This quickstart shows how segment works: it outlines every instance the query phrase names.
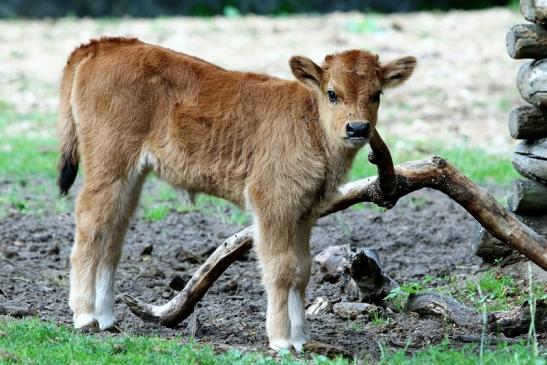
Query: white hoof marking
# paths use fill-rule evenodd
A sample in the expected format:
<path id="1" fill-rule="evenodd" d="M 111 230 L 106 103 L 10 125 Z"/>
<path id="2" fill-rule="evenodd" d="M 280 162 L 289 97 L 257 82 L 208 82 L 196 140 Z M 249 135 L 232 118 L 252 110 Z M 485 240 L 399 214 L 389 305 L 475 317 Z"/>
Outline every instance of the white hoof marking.
<path id="1" fill-rule="evenodd" d="M 291 344 L 288 340 L 280 339 L 274 339 L 270 341 L 269 346 L 272 349 L 276 351 L 278 351 L 290 349 L 291 345 Z"/>
<path id="2" fill-rule="evenodd" d="M 93 315 L 91 314 L 86 313 L 82 314 L 74 315 L 73 318 L 74 328 L 79 329 L 87 327 L 96 327 L 97 323 Z"/>
<path id="3" fill-rule="evenodd" d="M 106 330 L 111 328 L 115 325 L 116 321 L 114 314 L 108 314 L 104 313 L 106 314 L 97 315 L 96 318 L 100 330 Z"/>
<path id="4" fill-rule="evenodd" d="M 291 338 L 290 342 L 297 352 L 301 352 L 304 344 L 310 339 L 309 332 L 305 317 L 304 298 L 301 296 L 299 291 L 292 287 L 289 292 L 288 303 L 289 314 L 291 325 Z"/>

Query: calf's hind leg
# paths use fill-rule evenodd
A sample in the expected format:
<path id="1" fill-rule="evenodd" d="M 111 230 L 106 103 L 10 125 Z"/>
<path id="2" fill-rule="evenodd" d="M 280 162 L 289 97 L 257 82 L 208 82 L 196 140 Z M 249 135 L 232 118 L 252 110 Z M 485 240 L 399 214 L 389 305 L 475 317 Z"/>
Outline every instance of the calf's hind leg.
<path id="1" fill-rule="evenodd" d="M 99 179 L 95 175 L 91 180 L 89 171 L 78 198 L 76 208 L 76 231 L 75 240 L 71 255 L 70 291 L 69 305 L 74 314 L 74 326 L 78 328 L 97 325 L 101 329 L 108 329 L 116 323 L 113 307 L 114 303 L 114 277 L 121 253 L 122 244 L 129 220 L 137 204 L 144 177 L 140 175 L 131 179 L 121 178 L 113 181 Z"/>

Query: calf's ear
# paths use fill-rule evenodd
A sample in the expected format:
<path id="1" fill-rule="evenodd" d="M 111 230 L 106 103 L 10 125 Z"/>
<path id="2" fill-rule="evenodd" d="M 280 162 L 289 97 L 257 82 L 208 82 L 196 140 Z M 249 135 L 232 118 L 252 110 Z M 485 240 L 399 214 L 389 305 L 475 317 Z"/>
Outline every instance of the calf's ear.
<path id="1" fill-rule="evenodd" d="M 382 67 L 382 74 L 383 88 L 387 88 L 394 87 L 398 86 L 406 81 L 412 74 L 415 68 L 416 64 L 416 58 L 410 56 L 406 57 L 403 57 L 390 62 Z"/>
<path id="2" fill-rule="evenodd" d="M 310 59 L 305 57 L 299 56 L 294 56 L 290 58 L 289 64 L 293 73 L 298 80 L 310 86 L 315 87 L 320 87 L 322 82 L 323 74 L 323 69 L 316 64 Z"/>

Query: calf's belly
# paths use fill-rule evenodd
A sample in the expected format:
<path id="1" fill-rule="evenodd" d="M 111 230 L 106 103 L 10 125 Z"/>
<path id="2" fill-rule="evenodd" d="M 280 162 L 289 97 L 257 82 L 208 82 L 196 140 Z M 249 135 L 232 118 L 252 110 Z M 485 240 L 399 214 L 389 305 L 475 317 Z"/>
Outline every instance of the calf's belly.
<path id="1" fill-rule="evenodd" d="M 176 188 L 187 192 L 192 195 L 201 193 L 220 198 L 230 202 L 241 208 L 245 208 L 245 199 L 244 195 L 245 187 L 245 181 L 241 178 L 233 178 L 221 170 L 212 168 L 208 169 L 201 167 L 184 165 L 166 166 L 160 162 L 160 168 L 155 170 L 158 177 Z"/>

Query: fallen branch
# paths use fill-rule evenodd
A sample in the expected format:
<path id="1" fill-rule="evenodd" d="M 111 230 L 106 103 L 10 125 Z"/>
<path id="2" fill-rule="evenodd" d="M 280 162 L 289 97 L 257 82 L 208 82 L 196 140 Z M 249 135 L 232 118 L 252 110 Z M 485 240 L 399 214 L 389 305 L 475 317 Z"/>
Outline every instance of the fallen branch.
<path id="1" fill-rule="evenodd" d="M 502 266 L 505 264 L 519 260 L 523 260 L 523 258 L 507 245 L 491 235 L 489 232 L 482 227 L 476 231 L 471 241 L 471 246 L 474 254 L 482 258 L 483 261 L 492 263 L 500 259 L 508 259 L 500 262 Z M 515 213 L 514 216 L 520 221 L 538 233 L 543 237 L 547 237 L 547 227 L 545 223 L 547 220 L 547 214 L 539 215 L 524 215 Z"/>
<path id="2" fill-rule="evenodd" d="M 11 316 L 17 318 L 21 318 L 27 316 L 34 316 L 38 314 L 39 313 L 35 310 L 30 308 L 24 307 L 18 307 L 6 305 L 0 305 L 0 315 L 4 315 Z"/>
<path id="3" fill-rule="evenodd" d="M 378 176 L 378 185 L 382 194 L 386 199 L 386 204 L 382 206 L 388 208 L 395 206 L 396 200 L 389 199 L 396 196 L 397 182 L 397 177 L 390 152 L 387 146 L 377 131 L 372 136 L 369 143 L 371 148 L 371 151 L 368 156 L 369 162 L 377 166 Z"/>
<path id="4" fill-rule="evenodd" d="M 494 236 L 518 251 L 542 268 L 547 271 L 547 240 L 519 221 L 510 213 L 505 210 L 491 195 L 471 181 L 445 160 L 439 157 L 433 157 L 429 159 L 410 162 L 396 166 L 395 170 L 398 180 L 396 197 L 399 198 L 422 188 L 431 188 L 443 192 L 462 206 L 486 229 Z M 376 183 L 375 177 L 346 184 L 341 189 L 341 194 L 333 203 L 326 213 L 328 214 L 345 209 L 352 205 L 362 202 L 372 202 L 378 205 L 384 205 L 386 201 Z"/>
<path id="5" fill-rule="evenodd" d="M 423 294 L 410 295 L 405 306 L 405 312 L 415 312 L 422 316 L 436 316 L 446 318 L 460 327 L 476 328 L 480 328 L 481 325 L 480 314 L 473 309 L 464 305 L 453 298 L 435 293 L 421 293 Z"/>
<path id="6" fill-rule="evenodd" d="M 442 191 L 460 204 L 493 235 L 517 250 L 547 271 L 547 242 L 535 232 L 517 220 L 494 200 L 492 196 L 474 184 L 443 159 L 438 157 L 401 164 L 396 167 L 397 183 L 396 197 L 399 198 L 414 191 L 427 187 Z M 147 304 L 125 293 L 121 298 L 127 303 L 133 313 L 145 320 L 152 320 L 167 326 L 174 326 L 192 313 L 194 306 L 203 296 L 207 290 L 234 260 L 252 247 L 253 227 L 251 226 L 229 238 L 220 245 L 199 269 L 181 292 L 166 304 L 159 306 Z M 349 183 L 341 187 L 341 194 L 322 215 L 324 216 L 345 209 L 354 204 L 364 202 L 372 202 L 382 206 L 391 205 L 396 199 L 390 198 L 386 199 L 382 193 L 377 178 L 373 177 Z"/>
<path id="7" fill-rule="evenodd" d="M 414 191 L 424 188 L 432 188 L 443 192 L 461 205 L 484 227 L 494 236 L 520 252 L 543 269 L 547 271 L 547 241 L 508 212 L 489 194 L 464 176 L 445 160 L 439 157 L 434 157 L 424 160 L 409 162 L 396 166 L 391 173 L 389 168 L 391 157 L 387 148 L 380 155 L 374 148 L 383 144 L 380 139 L 370 143 L 375 152 L 372 159 L 382 173 L 379 178 L 373 177 L 349 183 L 341 187 L 339 196 L 333 201 L 331 206 L 324 211 L 321 216 L 343 210 L 357 203 L 370 202 L 386 207 L 392 207 L 398 199 Z M 170 327 L 174 326 L 186 318 L 193 310 L 195 305 L 204 295 L 208 289 L 233 261 L 252 247 L 253 227 L 250 226 L 223 242 L 197 271 L 182 291 L 167 303 L 161 306 L 145 303 L 127 294 L 122 294 L 122 299 L 134 314 L 145 320 L 157 322 Z M 390 183 L 395 182 L 394 189 L 386 197 L 380 185 L 380 180 L 388 192 Z"/>
<path id="8" fill-rule="evenodd" d="M 423 293 L 410 296 L 405 307 L 405 311 L 415 312 L 422 316 L 433 316 L 445 318 L 453 322 L 460 327 L 474 328 L 479 329 L 482 325 L 481 313 L 472 308 L 466 306 L 453 298 L 435 293 Z M 510 337 L 515 337 L 528 332 L 532 320 L 530 308 L 527 302 L 508 311 L 500 311 L 488 313 L 487 317 L 486 326 L 489 332 L 500 333 Z M 538 332 L 544 331 L 545 327 L 545 320 L 547 313 L 547 305 L 544 300 L 536 302 L 535 314 L 533 319 Z"/>
<path id="9" fill-rule="evenodd" d="M 503 333 L 510 337 L 515 337 L 529 332 L 532 317 L 528 301 L 523 304 L 508 311 L 502 311 L 489 313 L 487 327 L 493 332 Z M 544 300 L 540 300 L 536 302 L 536 306 L 534 312 L 534 321 L 536 330 L 538 333 L 542 333 L 546 330 L 547 307 L 547 302 Z"/>
<path id="10" fill-rule="evenodd" d="M 454 340 L 458 342 L 471 343 L 480 343 L 482 342 L 495 345 L 502 343 L 515 344 L 521 342 L 522 340 L 504 337 L 486 336 L 464 335 L 457 335 L 450 337 Z"/>
<path id="11" fill-rule="evenodd" d="M 193 311 L 196 304 L 205 294 L 209 288 L 231 264 L 244 253 L 252 248 L 253 236 L 253 226 L 250 226 L 232 236 L 226 240 L 219 246 L 196 272 L 181 292 L 167 303 L 161 306 L 151 305 L 141 301 L 127 294 L 122 294 L 122 299 L 129 307 L 132 312 L 143 320 L 154 322 L 158 322 L 163 325 L 171 327 L 176 325 L 190 315 Z"/>

